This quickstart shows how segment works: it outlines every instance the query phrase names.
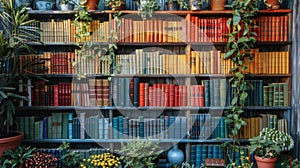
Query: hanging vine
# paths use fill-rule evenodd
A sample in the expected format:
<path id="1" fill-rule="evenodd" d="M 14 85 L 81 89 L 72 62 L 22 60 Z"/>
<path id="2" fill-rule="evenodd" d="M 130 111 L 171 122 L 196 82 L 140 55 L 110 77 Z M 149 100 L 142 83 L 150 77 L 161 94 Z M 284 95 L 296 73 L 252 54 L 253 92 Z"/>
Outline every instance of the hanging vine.
<path id="1" fill-rule="evenodd" d="M 252 56 L 250 52 L 256 42 L 256 38 L 257 34 L 255 31 L 256 26 L 255 23 L 255 17 L 258 11 L 259 0 L 235 0 L 230 6 L 233 10 L 233 16 L 228 20 L 227 25 L 230 30 L 229 37 L 226 47 L 227 51 L 225 55 L 224 59 L 231 59 L 236 66 L 229 71 L 233 73 L 233 77 L 229 80 L 231 87 L 234 91 L 234 95 L 228 110 L 226 112 L 226 117 L 225 121 L 229 126 L 231 133 L 233 141 L 231 142 L 222 144 L 222 147 L 234 151 L 238 150 L 236 145 L 240 143 L 237 138 L 240 130 L 246 123 L 241 116 L 244 112 L 244 108 L 248 95 L 246 90 L 252 89 L 252 86 L 246 82 L 245 77 L 248 68 L 247 64 L 252 60 Z M 234 152 L 232 152 L 233 156 L 230 156 L 228 150 L 225 150 L 229 160 L 232 164 L 228 164 L 234 167 Z"/>

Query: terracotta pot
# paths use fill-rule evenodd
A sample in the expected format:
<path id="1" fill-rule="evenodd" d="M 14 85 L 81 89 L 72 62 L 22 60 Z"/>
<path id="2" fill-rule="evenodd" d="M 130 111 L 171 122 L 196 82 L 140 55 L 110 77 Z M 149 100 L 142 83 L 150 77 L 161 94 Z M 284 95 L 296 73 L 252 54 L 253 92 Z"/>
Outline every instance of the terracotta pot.
<path id="1" fill-rule="evenodd" d="M 226 0 L 210 0 L 211 5 L 211 9 L 214 10 L 224 10 L 225 6 L 225 4 Z"/>
<path id="2" fill-rule="evenodd" d="M 19 146 L 20 145 L 22 140 L 24 136 L 24 134 L 25 133 L 21 132 L 14 131 L 15 136 L 10 137 L 6 138 L 1 138 L 0 141 L 0 157 L 3 153 L 3 152 L 9 149 L 13 149 Z"/>
<path id="3" fill-rule="evenodd" d="M 280 8 L 280 4 L 278 0 L 267 0 L 267 3 L 271 5 L 271 6 L 267 8 L 269 9 L 279 9 Z"/>
<path id="4" fill-rule="evenodd" d="M 87 1 L 84 5 L 86 6 L 88 10 L 97 10 L 98 6 L 99 0 L 87 0 Z"/>
<path id="5" fill-rule="evenodd" d="M 275 168 L 275 165 L 278 158 L 277 157 L 275 158 L 262 158 L 260 157 L 255 155 L 255 158 L 258 168 Z"/>

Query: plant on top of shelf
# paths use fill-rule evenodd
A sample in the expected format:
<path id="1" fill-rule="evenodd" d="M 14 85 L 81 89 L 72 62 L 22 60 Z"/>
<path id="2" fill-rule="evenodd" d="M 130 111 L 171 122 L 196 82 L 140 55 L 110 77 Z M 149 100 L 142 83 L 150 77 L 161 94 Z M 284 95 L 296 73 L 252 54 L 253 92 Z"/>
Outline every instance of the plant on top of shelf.
<path id="1" fill-rule="evenodd" d="M 185 10 L 189 9 L 189 7 L 187 3 L 186 4 L 185 0 L 167 0 L 166 4 L 169 10 L 178 10 L 180 6 L 182 9 L 187 9 Z M 201 0 L 198 2 L 202 1 L 204 0 Z"/>
<path id="2" fill-rule="evenodd" d="M 105 3 L 105 5 L 110 7 L 113 11 L 118 10 L 126 9 L 125 8 L 125 0 L 106 0 Z"/>
<path id="3" fill-rule="evenodd" d="M 228 158 L 230 162 L 233 162 L 234 154 L 231 157 L 227 149 L 231 149 L 235 150 L 239 142 L 237 138 L 238 133 L 242 126 L 246 126 L 246 123 L 241 116 L 244 112 L 244 108 L 248 95 L 246 90 L 253 89 L 251 85 L 245 81 L 245 77 L 248 67 L 247 65 L 252 59 L 250 52 L 256 42 L 256 37 L 257 35 L 254 29 L 256 26 L 254 22 L 255 17 L 258 11 L 259 0 L 235 0 L 228 6 L 233 9 L 233 16 L 228 20 L 227 25 L 230 31 L 228 35 L 228 41 L 226 45 L 227 50 L 225 54 L 224 59 L 231 59 L 235 66 L 230 71 L 234 76 L 228 80 L 231 84 L 231 88 L 235 91 L 228 110 L 226 110 L 226 117 L 225 121 L 229 126 L 229 130 L 231 130 L 232 142 L 227 142 L 222 144 L 222 149 L 225 149 L 225 153 Z"/>
<path id="4" fill-rule="evenodd" d="M 160 5 L 158 4 L 157 0 L 138 0 L 137 2 L 139 6 L 138 10 L 139 12 L 139 14 L 143 20 L 145 20 L 149 17 L 150 18 L 152 17 L 155 10 L 159 10 L 160 9 Z"/>
<path id="5" fill-rule="evenodd" d="M 22 99 L 26 100 L 26 97 L 16 94 L 19 82 L 25 76 L 19 74 L 18 55 L 19 57 L 20 52 L 28 52 L 33 53 L 34 51 L 30 46 L 26 44 L 27 41 L 38 42 L 39 38 L 40 29 L 32 25 L 36 23 L 36 20 L 29 19 L 29 15 L 26 10 L 26 7 L 22 6 L 15 8 L 15 0 L 0 0 L 2 9 L 0 13 L 0 23 L 2 30 L 0 33 L 0 100 L 0 134 L 2 138 L 11 133 L 14 123 L 15 108 L 15 104 L 17 100 Z M 34 74 L 30 75 L 27 75 L 27 79 L 34 76 Z"/>
<path id="6" fill-rule="evenodd" d="M 159 154 L 163 152 L 158 144 L 147 139 L 142 140 L 138 138 L 128 142 L 126 146 L 123 142 L 121 145 L 121 149 L 116 152 L 119 152 L 121 156 L 120 159 L 121 159 L 127 164 L 124 166 L 133 166 L 134 168 L 138 168 L 143 167 L 152 168 L 155 166 L 153 162 L 159 155 Z"/>

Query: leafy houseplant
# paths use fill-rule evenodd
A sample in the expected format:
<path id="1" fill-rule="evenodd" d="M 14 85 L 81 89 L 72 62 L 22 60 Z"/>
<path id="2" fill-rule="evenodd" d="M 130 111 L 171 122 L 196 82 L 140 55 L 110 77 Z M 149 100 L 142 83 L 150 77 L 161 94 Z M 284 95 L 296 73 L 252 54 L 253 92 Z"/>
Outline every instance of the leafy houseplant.
<path id="1" fill-rule="evenodd" d="M 10 137 L 10 135 L 14 121 L 13 117 L 15 113 L 15 107 L 14 105 L 17 99 L 26 99 L 25 97 L 20 95 L 16 94 L 16 88 L 17 90 L 19 80 L 22 79 L 18 72 L 18 56 L 20 52 L 25 51 L 29 52 L 33 52 L 32 48 L 26 44 L 26 41 L 39 41 L 38 36 L 40 29 L 31 25 L 37 21 L 29 19 L 29 15 L 27 14 L 26 7 L 23 6 L 15 8 L 15 0 L 0 0 L 2 8 L 0 15 L 0 23 L 2 30 L 0 33 L 0 100 L 0 139 Z M 2 149 L 0 149 L 0 155 L 3 153 Z M 19 142 L 17 142 L 13 147 L 17 146 Z M 4 146 L 3 144 L 0 144 L 0 148 Z"/>
<path id="2" fill-rule="evenodd" d="M 138 8 L 139 14 L 144 21 L 145 19 L 146 21 L 147 17 L 152 17 L 153 13 L 155 10 L 159 10 L 160 6 L 156 0 L 141 0 L 137 1 L 139 6 L 139 10 Z"/>
<path id="3" fill-rule="evenodd" d="M 162 151 L 158 144 L 149 140 L 140 140 L 139 138 L 128 142 L 127 145 L 126 145 L 122 143 L 121 149 L 117 151 L 121 154 L 121 159 L 126 162 L 126 166 L 131 166 L 134 168 L 139 168 L 144 167 L 151 168 L 155 166 L 153 162 L 153 160 L 157 158 Z"/>
<path id="4" fill-rule="evenodd" d="M 263 128 L 263 129 L 259 134 L 259 136 L 249 139 L 250 143 L 250 152 L 255 154 L 255 158 L 257 161 L 258 167 L 264 167 L 261 162 L 264 162 L 265 159 L 268 159 L 268 162 L 274 161 L 273 165 L 274 165 L 277 159 L 277 158 L 282 152 L 291 150 L 294 146 L 294 142 L 291 136 L 283 131 L 279 131 L 275 129 L 271 128 Z"/>
<path id="5" fill-rule="evenodd" d="M 0 156 L 0 164 L 1 168 L 17 168 L 21 166 L 21 165 L 25 165 L 33 156 L 33 154 L 35 150 L 35 148 L 27 147 L 23 146 L 19 146 L 15 149 L 10 149 L 4 152 L 2 156 Z"/>

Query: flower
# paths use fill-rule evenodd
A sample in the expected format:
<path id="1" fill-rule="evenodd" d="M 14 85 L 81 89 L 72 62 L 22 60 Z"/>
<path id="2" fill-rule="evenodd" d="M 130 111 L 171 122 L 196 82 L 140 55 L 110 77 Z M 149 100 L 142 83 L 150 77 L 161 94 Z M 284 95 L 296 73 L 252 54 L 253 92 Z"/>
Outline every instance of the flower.
<path id="1" fill-rule="evenodd" d="M 121 163 L 119 157 L 113 155 L 113 154 L 106 152 L 108 153 L 105 153 L 97 155 L 92 155 L 88 157 L 90 158 L 84 159 L 80 165 L 81 168 L 88 168 L 86 167 L 93 168 L 118 168 Z"/>
<path id="2" fill-rule="evenodd" d="M 253 153 L 258 156 L 264 158 L 274 158 L 281 154 L 280 153 L 284 151 L 288 151 L 292 149 L 294 145 L 294 141 L 290 135 L 282 131 L 279 131 L 275 129 L 271 128 L 263 128 L 259 134 L 259 136 L 249 139 L 251 145 L 250 148 L 251 153 Z"/>

